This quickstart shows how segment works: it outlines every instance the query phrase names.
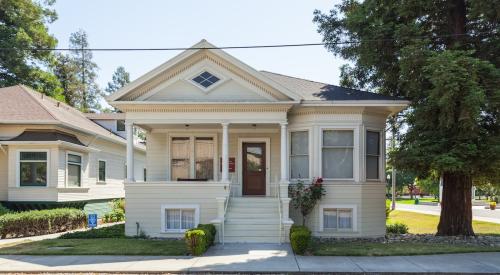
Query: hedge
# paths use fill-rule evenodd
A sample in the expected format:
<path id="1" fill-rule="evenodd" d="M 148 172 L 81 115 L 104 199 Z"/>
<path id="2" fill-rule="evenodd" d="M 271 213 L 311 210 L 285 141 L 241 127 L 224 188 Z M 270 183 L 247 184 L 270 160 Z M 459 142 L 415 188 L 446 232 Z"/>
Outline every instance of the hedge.
<path id="1" fill-rule="evenodd" d="M 199 224 L 197 228 L 205 231 L 205 235 L 207 236 L 207 241 L 209 246 L 213 245 L 215 241 L 216 229 L 214 225 L 212 224 Z"/>
<path id="2" fill-rule="evenodd" d="M 199 224 L 197 228 L 189 230 L 185 232 L 185 238 L 186 244 L 188 249 L 192 255 L 197 256 L 202 255 L 210 246 L 214 244 L 216 232 L 215 226 L 211 224 Z"/>
<path id="3" fill-rule="evenodd" d="M 393 224 L 388 224 L 386 227 L 386 232 L 389 234 L 407 234 L 409 230 L 409 228 L 406 224 L 398 222 L 397 222 Z"/>
<path id="4" fill-rule="evenodd" d="M 25 212 L 10 213 L 0 216 L 0 234 L 1 238 L 9 238 L 33 236 L 55 233 L 81 228 L 86 226 L 86 215 L 83 210 L 68 208 L 60 208 L 58 209 L 25 211 Z"/>
<path id="5" fill-rule="evenodd" d="M 10 210 L 1 204 L 0 205 L 0 216 L 4 215 L 11 212 L 10 211 Z"/>
<path id="6" fill-rule="evenodd" d="M 307 227 L 303 226 L 292 226 L 290 230 L 290 241 L 292 249 L 296 254 L 303 255 L 309 246 L 309 245 L 311 241 L 311 232 Z"/>

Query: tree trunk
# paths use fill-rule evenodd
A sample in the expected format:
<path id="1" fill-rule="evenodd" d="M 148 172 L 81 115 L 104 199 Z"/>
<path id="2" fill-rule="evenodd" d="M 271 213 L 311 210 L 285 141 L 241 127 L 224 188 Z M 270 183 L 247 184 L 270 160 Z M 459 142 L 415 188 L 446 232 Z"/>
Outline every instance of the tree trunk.
<path id="1" fill-rule="evenodd" d="M 471 197 L 472 179 L 470 175 L 447 172 L 443 174 L 443 192 L 441 206 L 441 212 L 437 235 L 444 236 L 451 236 L 460 235 L 473 236 L 474 232 L 472 226 L 472 210 Z"/>

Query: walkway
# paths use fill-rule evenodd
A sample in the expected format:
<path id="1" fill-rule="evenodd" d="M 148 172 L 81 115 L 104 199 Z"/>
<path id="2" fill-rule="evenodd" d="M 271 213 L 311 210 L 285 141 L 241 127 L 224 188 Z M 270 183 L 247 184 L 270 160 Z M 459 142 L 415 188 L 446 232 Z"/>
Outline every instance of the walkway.
<path id="1" fill-rule="evenodd" d="M 495 210 L 485 209 L 484 206 L 472 206 L 473 216 L 473 220 L 489 222 L 496 223 L 500 224 L 500 209 Z M 408 211 L 439 216 L 441 209 L 439 205 L 427 205 L 421 204 L 417 205 L 413 204 L 399 204 L 399 202 L 396 206 L 396 210 Z"/>
<path id="2" fill-rule="evenodd" d="M 255 244 L 251 245 L 235 244 L 227 244 L 224 246 L 218 245 L 212 248 L 202 257 L 123 256 L 0 256 L 0 272 L 114 272 L 201 272 L 273 272 L 351 272 L 355 273 L 372 272 L 380 274 L 385 272 L 402 273 L 426 273 L 430 272 L 443 273 L 500 273 L 500 253 L 483 253 L 417 256 L 373 257 L 328 257 L 294 256 L 288 245 Z"/>

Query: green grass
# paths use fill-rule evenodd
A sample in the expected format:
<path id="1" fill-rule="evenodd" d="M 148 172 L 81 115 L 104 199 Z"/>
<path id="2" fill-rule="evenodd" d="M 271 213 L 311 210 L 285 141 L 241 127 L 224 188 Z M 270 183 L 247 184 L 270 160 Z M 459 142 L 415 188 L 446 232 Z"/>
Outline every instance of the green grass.
<path id="1" fill-rule="evenodd" d="M 415 204 L 415 199 L 403 198 L 396 198 L 396 202 L 398 203 L 405 204 Z M 431 203 L 436 203 L 440 202 L 436 199 L 434 198 L 419 198 L 420 203 L 421 202 Z"/>
<path id="2" fill-rule="evenodd" d="M 124 224 L 119 224 L 115 225 L 106 227 L 102 227 L 98 229 L 93 229 L 86 231 L 82 231 L 67 233 L 59 237 L 61 239 L 84 239 L 107 238 L 126 238 L 125 233 L 125 228 Z"/>

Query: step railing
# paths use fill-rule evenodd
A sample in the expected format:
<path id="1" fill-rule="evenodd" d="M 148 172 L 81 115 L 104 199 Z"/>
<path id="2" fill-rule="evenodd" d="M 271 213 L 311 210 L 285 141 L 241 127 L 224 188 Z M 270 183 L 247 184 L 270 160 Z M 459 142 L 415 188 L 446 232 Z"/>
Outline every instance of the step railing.
<path id="1" fill-rule="evenodd" d="M 279 222 L 279 243 L 281 246 L 282 240 L 282 233 L 283 229 L 282 216 L 281 202 L 280 187 L 279 183 L 277 181 L 276 186 L 277 186 L 276 191 L 276 195 L 278 204 Z"/>
<path id="2" fill-rule="evenodd" d="M 225 224 L 227 209 L 230 202 L 230 198 L 232 197 L 232 189 L 231 191 L 232 185 L 232 179 L 229 183 L 228 188 L 228 193 L 227 198 L 225 202 L 223 215 L 221 223 L 222 239 L 222 243 L 224 246 L 225 242 Z"/>

